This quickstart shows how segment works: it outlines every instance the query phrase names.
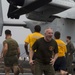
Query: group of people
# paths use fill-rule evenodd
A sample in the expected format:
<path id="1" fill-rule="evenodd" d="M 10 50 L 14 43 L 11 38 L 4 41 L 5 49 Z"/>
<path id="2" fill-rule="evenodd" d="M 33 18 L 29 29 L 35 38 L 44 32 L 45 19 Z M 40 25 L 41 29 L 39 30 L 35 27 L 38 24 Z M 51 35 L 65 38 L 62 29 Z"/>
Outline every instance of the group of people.
<path id="1" fill-rule="evenodd" d="M 40 32 L 41 31 L 41 27 L 38 25 L 37 24 L 34 28 L 34 32 L 33 33 L 28 35 L 28 37 L 24 40 L 25 44 L 24 46 L 26 51 L 27 56 L 28 54 L 29 59 L 29 63 L 31 67 L 31 72 L 32 70 L 33 75 L 43 75 L 41 74 L 48 75 L 55 75 L 55 72 L 58 71 L 59 71 L 61 75 L 69 75 L 67 74 L 71 73 L 71 69 L 73 57 L 74 50 L 74 46 L 71 41 L 71 36 L 68 36 L 66 37 L 67 45 L 60 39 L 61 35 L 59 31 L 57 31 L 54 33 L 52 28 L 49 28 L 45 29 L 44 34 L 43 36 Z M 4 58 L 5 70 L 5 74 L 8 75 L 9 75 L 10 70 L 13 69 L 14 75 L 18 75 L 18 60 L 20 55 L 20 51 L 18 43 L 13 39 L 11 38 L 11 34 L 12 35 L 10 30 L 6 30 L 5 32 L 6 38 L 6 40 L 4 40 L 3 45 L 2 54 Z M 54 34 L 54 39 L 53 36 L 53 32 Z"/>
<path id="2" fill-rule="evenodd" d="M 67 44 L 65 44 L 65 42 L 60 39 L 61 38 L 61 35 L 59 31 L 57 31 L 54 33 L 54 39 L 53 39 L 53 29 L 52 28 L 48 28 L 45 31 L 43 36 L 39 36 L 41 33 L 40 33 L 41 29 L 39 25 L 35 26 L 35 28 L 34 28 L 35 30 L 34 33 L 28 35 L 28 37 L 25 40 L 24 42 L 25 42 L 25 49 L 28 56 L 29 56 L 29 62 L 31 66 L 31 70 L 32 70 L 32 72 L 34 75 L 42 75 L 43 72 L 45 75 L 55 75 L 55 71 L 60 71 L 60 73 L 61 75 L 71 75 L 72 71 L 71 68 L 72 68 L 72 60 L 73 60 L 74 46 L 73 43 L 71 42 L 71 36 L 66 36 L 66 42 L 67 42 Z M 28 52 L 28 43 L 30 45 L 29 52 Z M 40 28 L 40 31 L 37 31 L 37 29 L 39 29 Z M 39 35 L 35 34 L 38 33 Z M 37 28 L 36 30 L 35 28 Z M 35 40 L 34 42 L 33 40 Z M 37 38 L 37 37 L 39 37 Z"/>

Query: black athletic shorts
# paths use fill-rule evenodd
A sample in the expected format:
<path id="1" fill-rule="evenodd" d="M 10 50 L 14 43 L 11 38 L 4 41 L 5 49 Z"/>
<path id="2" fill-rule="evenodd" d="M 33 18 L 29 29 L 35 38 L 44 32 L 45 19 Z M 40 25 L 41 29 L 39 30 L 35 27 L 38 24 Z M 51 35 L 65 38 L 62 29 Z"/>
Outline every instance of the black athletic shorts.
<path id="1" fill-rule="evenodd" d="M 60 70 L 58 71 L 62 70 L 66 71 L 66 59 L 63 55 L 63 57 L 58 57 L 56 61 L 55 62 L 54 67 L 55 71 L 56 71 Z"/>

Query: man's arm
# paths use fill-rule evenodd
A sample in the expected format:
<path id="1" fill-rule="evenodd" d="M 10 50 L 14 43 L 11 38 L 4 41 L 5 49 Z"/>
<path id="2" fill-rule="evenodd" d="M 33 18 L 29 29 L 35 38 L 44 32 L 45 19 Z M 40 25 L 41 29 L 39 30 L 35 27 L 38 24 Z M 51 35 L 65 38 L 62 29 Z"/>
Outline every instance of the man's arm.
<path id="1" fill-rule="evenodd" d="M 20 48 L 19 47 L 17 48 L 18 52 L 18 59 L 20 56 Z"/>
<path id="2" fill-rule="evenodd" d="M 51 61 L 51 63 L 53 66 L 55 62 L 58 57 L 58 46 L 56 41 L 56 45 L 53 53 L 53 58 L 52 56 L 50 63 Z"/>
<path id="3" fill-rule="evenodd" d="M 33 60 L 32 60 L 34 53 L 35 52 L 31 49 L 29 52 L 29 59 L 30 57 L 29 63 L 32 64 L 33 64 Z"/>
<path id="4" fill-rule="evenodd" d="M 55 57 L 50 59 L 52 60 L 50 62 L 53 66 L 55 62 L 58 57 L 58 53 L 57 53 L 53 56 Z"/>
<path id="5" fill-rule="evenodd" d="M 70 46 L 70 50 L 71 54 L 73 54 L 75 50 L 74 47 L 74 46 L 71 42 Z"/>
<path id="6" fill-rule="evenodd" d="M 26 41 L 24 47 L 27 55 L 29 56 L 28 47 L 28 43 Z"/>
<path id="7" fill-rule="evenodd" d="M 58 53 L 56 53 L 53 59 L 55 59 L 55 61 L 58 57 Z"/>
<path id="8" fill-rule="evenodd" d="M 5 57 L 8 49 L 8 44 L 7 43 L 3 43 L 3 50 L 2 48 L 3 57 Z"/>

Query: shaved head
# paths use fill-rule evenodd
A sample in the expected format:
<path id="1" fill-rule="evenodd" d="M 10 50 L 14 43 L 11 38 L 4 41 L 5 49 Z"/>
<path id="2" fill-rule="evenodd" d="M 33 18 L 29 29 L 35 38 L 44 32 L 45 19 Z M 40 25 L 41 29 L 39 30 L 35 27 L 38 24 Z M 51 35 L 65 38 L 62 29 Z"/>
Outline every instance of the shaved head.
<path id="1" fill-rule="evenodd" d="M 53 29 L 51 28 L 47 28 L 44 33 L 45 33 L 45 39 L 46 41 L 50 41 L 52 39 L 53 33 Z"/>
<path id="2" fill-rule="evenodd" d="M 50 32 L 48 31 L 53 32 L 53 29 L 51 28 L 47 28 L 46 30 L 45 28 L 45 33 Z"/>

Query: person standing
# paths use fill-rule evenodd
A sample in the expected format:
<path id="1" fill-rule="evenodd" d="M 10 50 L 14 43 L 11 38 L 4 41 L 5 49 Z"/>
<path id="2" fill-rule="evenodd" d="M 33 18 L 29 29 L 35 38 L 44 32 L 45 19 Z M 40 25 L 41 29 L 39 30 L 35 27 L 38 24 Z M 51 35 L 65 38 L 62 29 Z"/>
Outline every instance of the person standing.
<path id="1" fill-rule="evenodd" d="M 54 63 L 58 56 L 58 47 L 56 41 L 52 38 L 53 34 L 53 30 L 51 28 L 47 28 L 45 31 L 44 37 L 41 38 L 37 40 L 36 41 L 33 45 L 32 48 L 31 52 L 32 51 L 30 55 L 30 59 L 29 63 L 32 64 L 36 63 L 35 64 L 35 68 L 34 75 L 42 75 L 44 72 L 44 75 L 55 75 L 54 66 L 53 68 Z M 36 52 L 35 63 L 33 59 L 34 52 L 35 49 L 36 51 Z"/>
<path id="2" fill-rule="evenodd" d="M 18 43 L 13 39 L 11 38 L 11 34 L 12 35 L 10 30 L 8 29 L 6 30 L 5 31 L 5 39 L 7 39 L 3 41 L 3 45 L 2 52 L 4 59 L 5 71 L 5 75 L 11 75 L 9 74 L 12 67 L 13 70 L 14 72 L 14 75 L 19 75 L 18 72 L 18 59 L 20 55 L 20 51 Z"/>
<path id="3" fill-rule="evenodd" d="M 72 74 L 72 67 L 73 55 L 74 51 L 75 51 L 73 43 L 71 41 L 71 36 L 67 36 L 66 38 L 67 46 L 66 44 L 67 48 L 67 52 L 66 56 L 67 62 L 67 71 L 70 73 L 68 74 Z"/>
<path id="4" fill-rule="evenodd" d="M 23 41 L 25 42 L 24 47 L 26 51 L 26 53 L 29 57 L 28 46 L 29 44 L 29 51 L 31 47 L 32 49 L 32 46 L 36 40 L 44 36 L 39 32 L 41 31 L 41 27 L 38 25 L 37 24 L 34 28 L 34 32 L 28 35 L 26 39 Z"/>
<path id="5" fill-rule="evenodd" d="M 41 31 L 41 27 L 38 25 L 37 24 L 34 28 L 34 32 L 33 33 L 28 35 L 26 39 L 24 40 L 25 44 L 24 45 L 26 52 L 26 53 L 29 57 L 29 53 L 30 53 L 33 52 L 31 50 L 32 46 L 36 40 L 44 36 L 39 32 Z M 32 64 L 31 67 L 32 65 L 31 70 L 33 74 L 34 71 L 34 66 Z M 33 60 L 34 58 L 35 60 L 36 51 L 35 49 L 34 53 L 35 52 Z M 28 44 L 29 46 L 29 51 L 28 53 Z"/>
<path id="6" fill-rule="evenodd" d="M 57 42 L 58 46 L 58 57 L 54 65 L 54 67 L 56 71 L 60 71 L 60 74 L 63 75 L 67 75 L 68 72 L 66 72 L 66 59 L 65 55 L 67 52 L 66 44 L 60 39 L 60 33 L 61 32 L 57 31 L 54 33 L 55 41 Z"/>

